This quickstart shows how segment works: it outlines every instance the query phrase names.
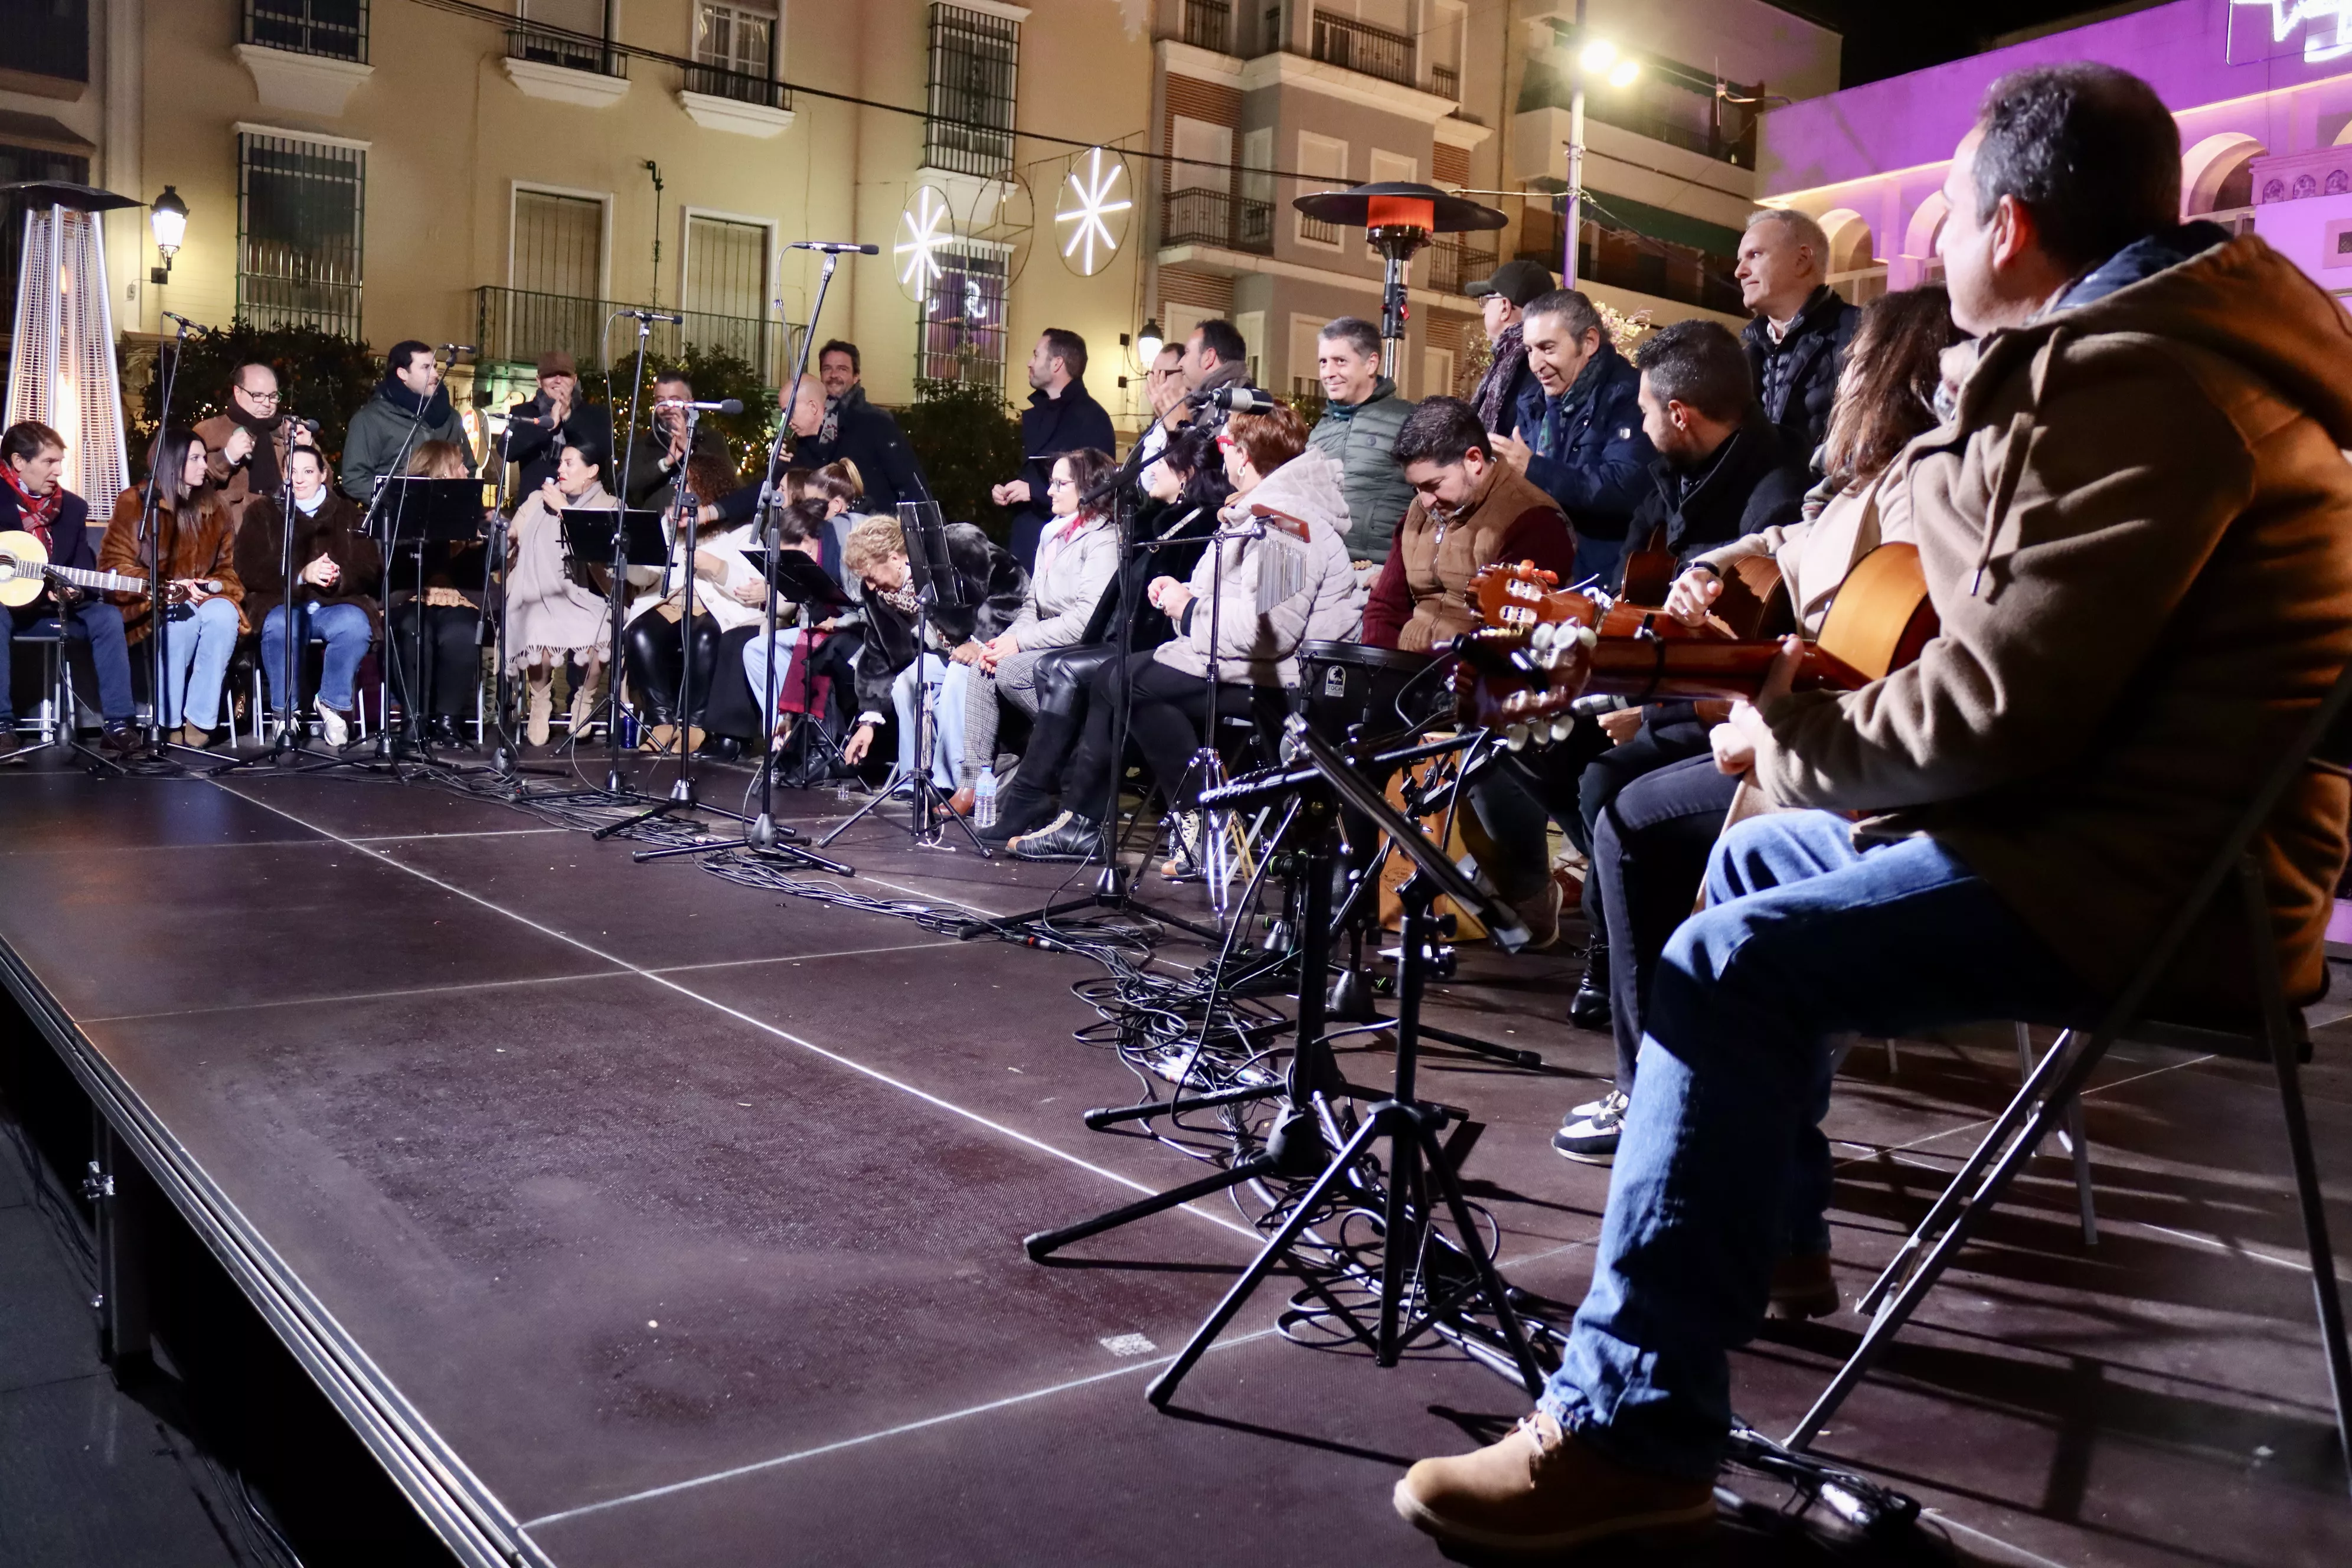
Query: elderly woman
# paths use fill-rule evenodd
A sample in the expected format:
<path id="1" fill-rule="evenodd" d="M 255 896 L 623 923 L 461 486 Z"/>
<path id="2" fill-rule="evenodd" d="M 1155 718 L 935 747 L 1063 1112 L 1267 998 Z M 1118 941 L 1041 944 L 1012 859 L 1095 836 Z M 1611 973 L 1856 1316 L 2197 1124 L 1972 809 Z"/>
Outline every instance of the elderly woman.
<path id="1" fill-rule="evenodd" d="M 152 451 L 155 515 L 152 533 L 142 528 L 148 487 L 135 486 L 121 493 L 99 552 L 99 570 L 144 578 L 154 557 L 152 540 L 164 540 L 164 688 L 160 697 L 162 725 L 180 744 L 200 749 L 209 745 L 218 720 L 224 679 L 236 640 L 247 627 L 242 611 L 243 586 L 235 568 L 233 528 L 226 504 L 208 471 L 206 447 L 192 430 L 177 426 L 161 433 Z M 135 646 L 154 632 L 156 622 L 144 595 L 118 593 L 111 597 L 122 608 L 126 639 Z"/>
<path id="2" fill-rule="evenodd" d="M 509 669 L 523 679 L 527 694 L 526 737 L 531 745 L 545 745 L 552 712 L 552 683 L 556 666 L 570 661 L 584 672 L 573 684 L 569 732 L 577 739 L 592 717 L 609 657 L 610 613 L 605 595 L 593 585 L 592 563 L 568 562 L 561 530 L 561 512 L 566 510 L 614 510 L 618 503 L 601 483 L 604 453 L 571 444 L 562 449 L 555 474 L 518 508 L 509 530 L 507 589 Z"/>
<path id="3" fill-rule="evenodd" d="M 1096 854 L 1117 763 L 1109 746 L 1113 713 L 1131 688 L 1130 734 L 1151 767 L 1188 851 L 1199 843 L 1201 777 L 1192 762 L 1217 714 L 1274 716 L 1299 679 L 1296 651 L 1302 641 L 1352 639 L 1361 623 L 1346 541 L 1349 520 L 1337 464 L 1307 447 L 1307 426 L 1286 405 L 1233 415 L 1217 438 L 1233 493 L 1220 516 L 1223 539 L 1202 555 L 1187 583 L 1161 575 L 1148 584 L 1148 599 L 1174 623 L 1177 635 L 1153 650 L 1106 667 L 1096 679 L 1085 734 L 1064 780 L 1065 814 L 1051 827 L 1013 840 L 1013 853 L 1024 858 L 1087 858 Z M 1216 707 L 1210 709 L 1213 668 Z"/>
<path id="4" fill-rule="evenodd" d="M 974 781 L 994 759 L 1001 702 L 1034 718 L 1038 710 L 1036 671 L 1043 652 L 1080 642 L 1105 589 L 1118 569 L 1119 542 L 1101 504 L 1081 507 L 1079 499 L 1094 491 L 1115 468 L 1113 458 L 1096 448 L 1080 448 L 1054 460 L 1047 494 L 1051 516 L 1043 531 L 1029 598 L 1012 626 L 976 650 L 967 679 L 961 785 L 950 806 L 961 816 L 971 813 Z"/>
<path id="5" fill-rule="evenodd" d="M 916 754 L 919 684 L 934 689 L 931 777 L 941 790 L 953 789 L 952 759 L 961 754 L 961 680 L 950 684 L 950 672 L 967 670 L 971 663 L 946 657 L 960 649 L 972 649 L 1011 626 L 1028 598 L 1028 576 L 1010 554 L 969 523 L 950 523 L 945 530 L 950 556 L 962 586 L 963 607 L 934 609 L 928 619 L 928 646 L 919 651 L 916 637 L 920 607 L 902 533 L 895 518 L 868 517 L 855 525 L 844 547 L 845 565 L 865 586 L 866 634 L 854 670 L 862 711 L 842 754 L 853 767 L 865 758 L 888 700 L 899 729 L 897 777 L 909 775 L 925 762 Z"/>

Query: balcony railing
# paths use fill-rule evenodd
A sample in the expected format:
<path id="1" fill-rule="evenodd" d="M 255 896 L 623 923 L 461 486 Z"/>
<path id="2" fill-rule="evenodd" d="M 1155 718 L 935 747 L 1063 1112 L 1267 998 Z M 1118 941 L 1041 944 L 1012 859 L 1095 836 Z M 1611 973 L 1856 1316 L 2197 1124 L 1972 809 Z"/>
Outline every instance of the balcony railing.
<path id="1" fill-rule="evenodd" d="M 575 36 L 525 26 L 509 29 L 508 36 L 508 58 L 556 66 L 588 73 L 623 79 L 628 78 L 627 56 L 605 44 Z"/>
<path id="2" fill-rule="evenodd" d="M 1578 270 L 1581 281 L 1609 285 L 1730 315 L 1743 314 L 1739 287 L 1730 273 L 1730 258 L 1710 256 L 1685 246 L 1654 239 L 1586 221 L 1580 224 Z M 1518 257 L 1557 269 L 1560 264 L 1559 218 L 1532 208 L 1523 222 Z"/>
<path id="3" fill-rule="evenodd" d="M 608 368 L 607 340 L 614 359 L 624 363 L 635 348 L 634 324 L 624 321 L 605 330 L 615 310 L 634 306 L 622 302 L 488 286 L 477 288 L 477 341 L 485 358 L 526 364 L 550 350 L 563 350 L 583 367 Z M 647 351 L 656 360 L 675 360 L 688 347 L 729 353 L 751 363 L 762 379 L 773 383 L 788 364 L 791 327 L 785 321 L 686 310 L 684 323 L 653 322 Z"/>
<path id="4" fill-rule="evenodd" d="M 1459 295 L 1469 282 L 1489 276 L 1496 265 L 1497 253 L 1492 242 L 1475 242 L 1461 235 L 1439 235 L 1430 244 L 1430 287 L 1436 291 Z"/>
<path id="5" fill-rule="evenodd" d="M 1337 223 L 1302 214 L 1298 217 L 1298 234 L 1301 240 L 1336 247 L 1343 243 L 1343 228 Z"/>
<path id="6" fill-rule="evenodd" d="M 362 63 L 367 60 L 368 0 L 244 0 L 242 42 L 261 47 Z"/>
<path id="7" fill-rule="evenodd" d="M 1230 0 L 1184 0 L 1182 14 L 1182 39 L 1186 44 L 1221 54 L 1231 54 L 1233 9 Z"/>
<path id="8" fill-rule="evenodd" d="M 1161 246 L 1198 244 L 1262 255 L 1272 254 L 1272 203 L 1244 199 L 1214 188 L 1192 188 L 1169 193 L 1164 204 Z"/>
<path id="9" fill-rule="evenodd" d="M 684 87 L 687 91 L 783 110 L 792 107 L 789 90 L 784 84 L 761 77 L 711 65 L 700 64 L 686 68 Z"/>
<path id="10" fill-rule="evenodd" d="M 1460 102 L 1459 72 L 1454 66 L 1432 65 L 1430 90 L 1436 95 Z"/>
<path id="11" fill-rule="evenodd" d="M 1311 52 L 1315 59 L 1410 87 L 1414 85 L 1414 40 L 1409 36 L 1351 18 L 1318 10 L 1313 16 Z"/>

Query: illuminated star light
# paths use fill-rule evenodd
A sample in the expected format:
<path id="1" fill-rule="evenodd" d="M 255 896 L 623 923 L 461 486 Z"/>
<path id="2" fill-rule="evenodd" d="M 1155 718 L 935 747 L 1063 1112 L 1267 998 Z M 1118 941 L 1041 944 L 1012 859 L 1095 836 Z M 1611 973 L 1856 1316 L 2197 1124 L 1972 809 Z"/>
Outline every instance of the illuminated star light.
<path id="1" fill-rule="evenodd" d="M 2325 63 L 2352 54 L 2352 0 L 2233 0 L 2237 7 L 2267 6 L 2271 12 L 2273 42 L 2284 42 L 2297 26 L 2311 25 L 2305 39 L 2304 58 L 2306 63 Z"/>
<path id="2" fill-rule="evenodd" d="M 1104 262 L 1117 252 L 1118 243 L 1103 220 L 1108 215 L 1128 211 L 1133 204 L 1129 199 L 1109 200 L 1125 171 L 1124 162 L 1114 160 L 1108 171 L 1103 166 L 1103 149 L 1097 147 L 1089 151 L 1085 174 L 1074 166 L 1066 180 L 1066 191 L 1076 206 L 1056 214 L 1056 223 L 1076 223 L 1061 254 L 1067 261 L 1083 243 L 1086 256 L 1078 269 L 1082 276 L 1091 276 L 1097 270 L 1097 244 L 1101 246 Z"/>
<path id="3" fill-rule="evenodd" d="M 894 247 L 894 255 L 901 258 L 901 284 L 910 289 L 919 284 L 925 288 L 942 278 L 944 270 L 939 260 L 939 252 L 955 238 L 950 226 L 951 215 L 943 198 L 932 187 L 923 186 L 915 204 L 902 212 L 902 229 L 908 237 Z"/>

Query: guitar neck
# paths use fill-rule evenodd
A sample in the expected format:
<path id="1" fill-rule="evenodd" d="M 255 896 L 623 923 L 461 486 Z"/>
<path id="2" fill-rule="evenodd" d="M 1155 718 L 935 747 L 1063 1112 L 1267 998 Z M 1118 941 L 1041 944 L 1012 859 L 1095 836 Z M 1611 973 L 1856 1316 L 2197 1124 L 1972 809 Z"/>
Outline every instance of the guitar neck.
<path id="1" fill-rule="evenodd" d="M 139 594 L 145 595 L 149 585 L 144 579 L 111 573 L 64 567 L 49 564 L 43 569 L 50 578 L 83 589 Z"/>
<path id="2" fill-rule="evenodd" d="M 1477 704 L 1479 721 L 1493 727 L 1538 724 L 1566 716 L 1576 700 L 1588 695 L 1618 695 L 1656 700 L 1751 698 L 1762 685 L 1780 650 L 1776 641 L 1715 641 L 1692 638 L 1603 638 L 1582 655 L 1582 679 L 1576 679 L 1567 663 L 1556 668 L 1548 689 L 1514 690 Z M 1793 683 L 1796 689 L 1856 689 L 1869 683 L 1869 678 L 1835 656 L 1808 643 Z"/>

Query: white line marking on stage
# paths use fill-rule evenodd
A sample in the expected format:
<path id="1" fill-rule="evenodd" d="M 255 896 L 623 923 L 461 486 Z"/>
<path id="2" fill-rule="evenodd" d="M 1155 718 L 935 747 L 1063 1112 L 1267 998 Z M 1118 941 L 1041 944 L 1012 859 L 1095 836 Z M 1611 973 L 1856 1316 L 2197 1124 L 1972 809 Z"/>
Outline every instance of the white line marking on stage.
<path id="1" fill-rule="evenodd" d="M 964 945 L 952 939 L 936 942 L 916 942 L 804 953 L 787 953 L 742 959 L 664 966 L 645 972 L 656 974 L 669 974 L 762 964 L 808 962 L 858 956 L 909 952 Z"/>
<path id="2" fill-rule="evenodd" d="M 425 832 L 369 836 L 353 838 L 346 841 L 353 844 L 396 843 L 415 840 L 566 834 L 572 829 L 553 826 L 538 827 L 495 830 L 475 830 L 450 832 Z"/>
<path id="3" fill-rule="evenodd" d="M 695 1001 L 772 1037 L 1030 1148 L 1111 1182 L 1139 1195 L 1155 1195 L 1160 1189 L 1109 1169 L 790 1032 L 617 956 L 379 851 L 347 839 L 271 804 L 214 781 L 215 787 L 426 882 Z M 1263 1239 L 1256 1228 L 1189 1203 L 1180 1210 L 1258 1244 Z"/>
<path id="4" fill-rule="evenodd" d="M 520 1526 L 527 1531 L 629 1504 L 649 1500 L 1024 1404 L 1108 1381 L 1131 1376 L 1172 1363 L 1174 1355 L 1131 1364 L 951 1412 L 901 1424 L 880 1430 L 533 1519 Z M 1269 1328 L 1247 1334 L 1221 1339 L 1209 1348 L 1213 1351 L 1225 1350 L 1279 1334 L 1280 1329 Z"/>
<path id="5" fill-rule="evenodd" d="M 1871 1152 L 1832 1163 L 1834 1169 L 1872 1162 L 1898 1152 L 1918 1149 L 1960 1133 L 1991 1126 L 1998 1120 L 1997 1116 L 1964 1122 L 1904 1143 L 1869 1146 Z M 2177 1063 L 2167 1064 L 2109 1083 L 2091 1086 L 2083 1091 L 2084 1100 L 2107 1094 L 2144 1079 L 2190 1068 L 2217 1058 L 2211 1054 L 2202 1054 Z"/>

